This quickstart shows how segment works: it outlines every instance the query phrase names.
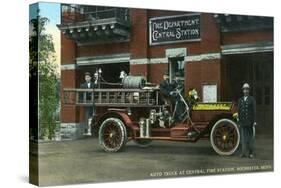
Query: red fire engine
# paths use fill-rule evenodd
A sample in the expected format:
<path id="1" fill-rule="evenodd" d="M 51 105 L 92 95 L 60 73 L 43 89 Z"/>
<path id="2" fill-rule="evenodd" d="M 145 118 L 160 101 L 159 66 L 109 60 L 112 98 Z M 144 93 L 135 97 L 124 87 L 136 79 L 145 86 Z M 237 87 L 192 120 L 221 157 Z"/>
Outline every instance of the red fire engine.
<path id="1" fill-rule="evenodd" d="M 240 135 L 236 120 L 233 115 L 237 112 L 234 104 L 230 102 L 202 103 L 196 101 L 197 95 L 196 91 L 192 89 L 186 99 L 177 88 L 173 93 L 179 96 L 185 108 L 185 117 L 180 121 L 174 121 L 175 111 L 178 104 L 173 104 L 160 93 L 159 86 L 147 83 L 143 77 L 139 76 L 129 76 L 125 75 L 120 83 L 108 83 L 102 79 L 101 74 L 97 70 L 96 77 L 99 87 L 101 84 L 114 85 L 110 88 L 81 89 L 73 88 L 64 88 L 64 103 L 70 105 L 89 106 L 93 106 L 94 112 L 91 122 L 92 133 L 97 135 L 101 148 L 107 152 L 115 152 L 119 151 L 125 147 L 126 143 L 132 140 L 141 146 L 148 146 L 154 140 L 173 141 L 192 142 L 196 142 L 201 139 L 209 139 L 213 148 L 219 155 L 232 155 L 237 149 L 239 145 Z"/>

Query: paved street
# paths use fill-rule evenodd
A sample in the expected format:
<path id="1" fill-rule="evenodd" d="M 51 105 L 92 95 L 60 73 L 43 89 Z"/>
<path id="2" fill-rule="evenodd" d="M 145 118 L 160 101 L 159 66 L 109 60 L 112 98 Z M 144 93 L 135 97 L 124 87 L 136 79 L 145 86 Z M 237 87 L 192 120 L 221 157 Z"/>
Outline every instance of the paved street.
<path id="1" fill-rule="evenodd" d="M 215 153 L 211 147 L 209 141 L 200 141 L 196 143 L 169 142 L 161 141 L 154 141 L 150 147 L 144 148 L 139 147 L 133 142 L 129 142 L 126 147 L 122 152 L 114 153 L 106 153 L 99 147 L 97 138 L 89 138 L 73 141 L 51 142 L 39 144 L 39 161 L 40 185 L 55 185 L 81 183 L 131 180 L 152 178 L 182 176 L 208 174 L 229 173 L 233 173 L 260 170 L 267 171 L 271 171 L 273 167 L 272 155 L 273 156 L 272 140 L 269 136 L 257 137 L 257 152 L 256 159 L 240 158 L 236 155 L 232 156 L 220 156 Z M 32 166 L 36 164 L 31 163 Z"/>

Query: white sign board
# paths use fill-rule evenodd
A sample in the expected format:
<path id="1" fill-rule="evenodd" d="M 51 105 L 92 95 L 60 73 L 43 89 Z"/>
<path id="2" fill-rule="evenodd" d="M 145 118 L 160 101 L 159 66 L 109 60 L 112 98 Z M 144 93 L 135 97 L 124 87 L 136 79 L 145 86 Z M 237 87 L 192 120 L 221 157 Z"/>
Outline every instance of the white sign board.
<path id="1" fill-rule="evenodd" d="M 207 85 L 203 85 L 203 102 L 209 103 L 213 102 L 217 102 L 217 85 L 213 84 L 209 84 Z"/>

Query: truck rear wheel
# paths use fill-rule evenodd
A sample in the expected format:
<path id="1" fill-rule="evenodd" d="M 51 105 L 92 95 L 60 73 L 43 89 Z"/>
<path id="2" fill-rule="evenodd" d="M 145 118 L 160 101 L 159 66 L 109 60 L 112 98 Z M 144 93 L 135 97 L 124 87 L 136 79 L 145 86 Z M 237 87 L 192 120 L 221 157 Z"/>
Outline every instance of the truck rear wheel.
<path id="1" fill-rule="evenodd" d="M 124 124 L 120 119 L 116 118 L 109 118 L 105 120 L 104 120 L 99 130 L 99 143 L 103 150 L 107 152 L 116 152 L 120 150 L 124 147 L 127 142 L 127 133 L 126 128 Z"/>
<path id="2" fill-rule="evenodd" d="M 229 119 L 222 119 L 218 121 L 217 121 L 213 127 L 211 131 L 210 138 L 211 144 L 214 150 L 220 155 L 232 155 L 237 149 L 239 145 L 240 139 L 240 135 L 239 130 L 237 124 L 233 121 Z"/>

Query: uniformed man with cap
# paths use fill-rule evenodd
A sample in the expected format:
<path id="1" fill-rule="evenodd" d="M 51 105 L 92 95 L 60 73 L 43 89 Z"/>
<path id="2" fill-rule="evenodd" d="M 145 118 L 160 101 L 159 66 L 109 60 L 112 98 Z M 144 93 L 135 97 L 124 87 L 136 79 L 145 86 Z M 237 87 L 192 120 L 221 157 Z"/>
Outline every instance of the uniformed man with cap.
<path id="1" fill-rule="evenodd" d="M 176 107 L 175 112 L 175 116 L 173 120 L 175 122 L 179 122 L 182 120 L 182 116 L 184 116 L 184 110 L 185 108 L 183 103 L 180 98 L 175 91 L 175 90 L 180 88 L 182 86 L 180 82 L 180 74 L 176 74 L 175 77 L 171 83 L 169 81 L 169 75 L 167 71 L 166 71 L 163 76 L 163 80 L 160 84 L 160 91 L 164 96 L 164 98 L 168 99 L 168 101 L 174 106 L 172 107 Z M 177 107 L 176 105 L 177 102 Z"/>
<path id="2" fill-rule="evenodd" d="M 238 121 L 240 128 L 241 138 L 242 152 L 240 156 L 241 157 L 246 157 L 247 153 L 248 153 L 250 158 L 254 158 L 254 149 L 255 135 L 256 115 L 256 103 L 255 98 L 249 95 L 250 91 L 250 87 L 248 83 L 244 83 L 242 88 L 243 94 L 244 96 L 239 99 L 238 104 Z"/>
<path id="3" fill-rule="evenodd" d="M 163 80 L 160 84 L 160 91 L 164 96 L 165 97 L 170 97 L 170 93 L 172 90 L 172 86 L 169 81 L 169 76 L 168 71 L 165 71 L 164 75 L 163 73 Z"/>

